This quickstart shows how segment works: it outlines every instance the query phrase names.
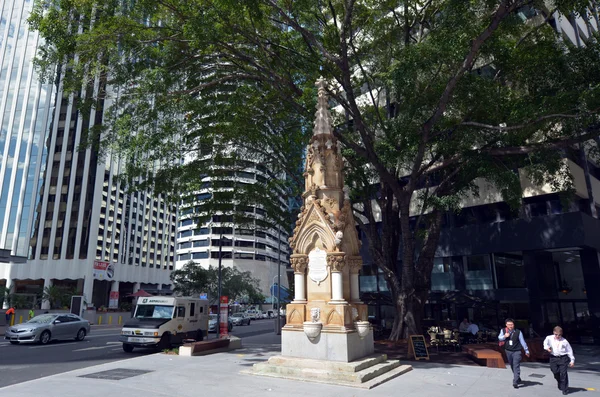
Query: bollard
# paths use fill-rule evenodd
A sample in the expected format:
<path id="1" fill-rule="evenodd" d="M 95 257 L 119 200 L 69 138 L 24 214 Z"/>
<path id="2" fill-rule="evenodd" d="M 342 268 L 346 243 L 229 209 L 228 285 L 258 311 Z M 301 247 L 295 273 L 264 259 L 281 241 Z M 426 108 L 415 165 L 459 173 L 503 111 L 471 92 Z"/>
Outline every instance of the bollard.
<path id="1" fill-rule="evenodd" d="M 98 319 L 98 325 L 101 325 L 102 321 L 102 316 L 99 316 Z"/>
<path id="2" fill-rule="evenodd" d="M 23 317 L 21 314 L 19 317 L 19 323 L 23 323 Z"/>
<path id="3" fill-rule="evenodd" d="M 112 316 L 108 316 L 108 325 L 111 325 L 112 323 Z"/>
<path id="4" fill-rule="evenodd" d="M 118 324 L 121 325 L 122 321 L 122 316 L 119 316 L 118 319 Z"/>
<path id="5" fill-rule="evenodd" d="M 15 321 L 15 316 L 13 313 L 10 317 L 9 324 L 11 326 L 13 326 Z"/>

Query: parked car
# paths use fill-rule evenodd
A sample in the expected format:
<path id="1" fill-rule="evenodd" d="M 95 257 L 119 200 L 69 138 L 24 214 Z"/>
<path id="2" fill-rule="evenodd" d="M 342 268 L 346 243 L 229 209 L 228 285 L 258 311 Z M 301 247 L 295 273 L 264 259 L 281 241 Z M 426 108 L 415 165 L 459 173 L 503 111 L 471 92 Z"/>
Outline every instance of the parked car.
<path id="1" fill-rule="evenodd" d="M 74 314 L 62 313 L 55 314 L 49 313 L 36 316 L 27 322 L 8 327 L 5 331 L 5 339 L 10 341 L 11 344 L 30 343 L 37 343 L 46 344 L 52 340 L 69 339 L 74 339 L 81 342 L 90 332 L 90 322 Z"/>
<path id="2" fill-rule="evenodd" d="M 230 316 L 230 318 L 234 325 L 238 326 L 239 325 L 250 325 L 251 319 L 244 314 L 242 313 L 235 313 Z"/>
<path id="3" fill-rule="evenodd" d="M 247 310 L 245 314 L 251 319 L 254 320 L 262 318 L 262 312 L 258 310 L 252 309 L 248 310 Z"/>
<path id="4" fill-rule="evenodd" d="M 217 314 L 210 314 L 209 317 L 209 332 L 217 332 Z M 233 328 L 233 323 L 232 319 L 228 315 L 228 332 L 231 332 Z"/>

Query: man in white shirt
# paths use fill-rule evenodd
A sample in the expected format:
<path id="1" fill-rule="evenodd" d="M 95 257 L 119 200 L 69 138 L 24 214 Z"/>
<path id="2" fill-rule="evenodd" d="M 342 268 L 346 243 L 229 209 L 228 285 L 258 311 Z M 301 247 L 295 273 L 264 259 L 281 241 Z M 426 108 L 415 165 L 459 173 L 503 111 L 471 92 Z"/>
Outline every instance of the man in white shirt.
<path id="1" fill-rule="evenodd" d="M 562 337 L 563 331 L 559 325 L 553 328 L 553 334 L 546 337 L 543 344 L 545 350 L 550 351 L 550 368 L 557 382 L 558 387 L 562 392 L 563 396 L 568 394 L 568 375 L 567 371 L 568 367 L 573 367 L 575 360 L 572 348 L 568 341 Z"/>
<path id="2" fill-rule="evenodd" d="M 467 332 L 471 333 L 472 335 L 476 335 L 479 330 L 478 324 L 472 323 L 467 327 Z"/>

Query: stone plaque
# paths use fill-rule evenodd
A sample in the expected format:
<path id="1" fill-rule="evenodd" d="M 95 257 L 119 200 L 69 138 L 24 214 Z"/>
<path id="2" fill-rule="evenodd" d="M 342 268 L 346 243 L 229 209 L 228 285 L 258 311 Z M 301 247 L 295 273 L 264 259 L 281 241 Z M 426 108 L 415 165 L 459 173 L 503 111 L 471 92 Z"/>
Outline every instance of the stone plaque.
<path id="1" fill-rule="evenodd" d="M 318 285 L 327 278 L 328 273 L 327 270 L 327 263 L 326 259 L 327 253 L 319 248 L 316 248 L 310 252 L 308 256 L 308 274 L 309 278 L 318 284 Z"/>

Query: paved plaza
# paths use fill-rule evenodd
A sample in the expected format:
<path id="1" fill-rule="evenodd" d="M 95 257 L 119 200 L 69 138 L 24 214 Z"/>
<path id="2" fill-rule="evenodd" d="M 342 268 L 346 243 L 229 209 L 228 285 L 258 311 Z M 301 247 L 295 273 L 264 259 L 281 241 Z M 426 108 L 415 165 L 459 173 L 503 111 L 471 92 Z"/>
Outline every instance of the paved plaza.
<path id="1" fill-rule="evenodd" d="M 264 334 L 251 337 L 241 350 L 196 357 L 182 357 L 157 353 L 82 369 L 2 388 L 0 392 L 1 397 L 61 397 L 67 395 L 83 397 L 92 396 L 163 397 L 194 397 L 205 395 L 224 397 L 233 396 L 317 396 L 321 397 L 396 396 L 483 396 L 487 397 L 534 396 L 546 397 L 562 395 L 557 388 L 547 363 L 523 363 L 522 368 L 523 388 L 512 389 L 510 370 L 429 362 L 403 361 L 414 366 L 413 371 L 369 390 L 323 384 L 278 379 L 242 374 L 255 363 L 264 361 L 280 352 L 279 337 L 272 334 Z M 575 346 L 577 367 L 569 371 L 571 393 L 579 397 L 600 397 L 600 347 Z"/>

